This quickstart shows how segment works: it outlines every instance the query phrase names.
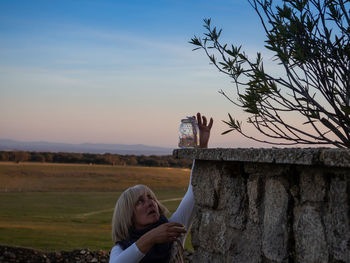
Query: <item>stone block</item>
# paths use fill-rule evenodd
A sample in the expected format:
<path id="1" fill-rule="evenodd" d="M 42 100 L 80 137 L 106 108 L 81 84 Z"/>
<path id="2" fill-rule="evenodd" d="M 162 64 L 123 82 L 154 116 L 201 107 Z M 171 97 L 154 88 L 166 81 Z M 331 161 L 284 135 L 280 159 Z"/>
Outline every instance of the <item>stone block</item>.
<path id="1" fill-rule="evenodd" d="M 323 175 L 323 171 L 319 168 L 313 168 L 307 167 L 302 170 L 300 174 L 300 189 L 301 201 L 302 203 L 307 201 L 316 202 L 320 202 L 324 201 L 326 189 L 325 181 Z"/>
<path id="2" fill-rule="evenodd" d="M 251 163 L 246 163 L 244 166 L 244 172 L 247 174 L 256 176 L 261 177 L 267 177 L 265 178 L 274 177 L 281 176 L 281 175 L 290 173 L 290 165 L 281 165 L 277 164 L 271 165 L 271 164 Z"/>
<path id="3" fill-rule="evenodd" d="M 228 225 L 236 229 L 243 229 L 246 218 L 246 204 L 247 200 L 246 191 L 245 181 L 243 177 L 239 174 L 233 173 L 230 174 L 226 171 L 222 176 L 221 187 L 219 193 L 220 198 L 219 199 L 218 209 L 225 209 L 228 217 Z"/>
<path id="4" fill-rule="evenodd" d="M 259 195 L 259 177 L 254 177 L 256 178 L 249 179 L 247 183 L 247 189 L 249 208 L 248 207 L 249 216 L 249 220 L 255 223 L 259 223 L 259 208 L 260 204 Z"/>
<path id="5" fill-rule="evenodd" d="M 239 231 L 235 232 L 235 237 L 232 238 L 231 248 L 229 252 L 229 258 L 228 262 L 236 263 L 237 262 L 241 262 L 258 263 L 262 262 L 261 247 L 261 241 L 262 233 L 260 225 L 248 223 L 246 228 L 243 232 Z"/>
<path id="6" fill-rule="evenodd" d="M 215 164 L 215 162 L 201 161 L 197 160 L 192 173 L 192 183 L 194 195 L 195 200 L 198 205 L 202 207 L 207 207 L 215 210 L 218 206 L 219 200 L 219 193 L 221 185 L 221 170 Z"/>
<path id="7" fill-rule="evenodd" d="M 350 150 L 348 149 L 323 149 L 320 155 L 320 161 L 327 166 L 336 167 L 350 167 Z"/>
<path id="8" fill-rule="evenodd" d="M 289 149 L 283 148 L 274 148 L 276 149 L 272 149 L 274 156 L 275 162 L 278 164 L 294 164 L 311 165 L 318 161 L 318 157 L 319 155 L 320 149 L 314 148 L 287 148 Z"/>
<path id="9" fill-rule="evenodd" d="M 349 205 L 350 199 L 348 187 L 350 187 L 350 178 L 347 176 L 347 181 L 338 177 L 336 177 L 331 179 L 329 194 L 328 207 L 324 219 L 328 244 L 330 248 L 330 252 L 335 260 L 341 260 L 345 262 L 350 262 L 350 212 Z"/>
<path id="10" fill-rule="evenodd" d="M 231 243 L 231 233 L 230 229 L 226 226 L 226 219 L 225 215 L 221 212 L 216 211 L 204 210 L 201 215 L 201 219 L 199 229 L 198 236 L 201 248 L 206 250 L 206 251 L 218 254 L 225 254 L 229 250 Z"/>
<path id="11" fill-rule="evenodd" d="M 194 213 L 194 217 L 191 228 L 191 242 L 194 249 L 195 249 L 199 248 L 200 244 L 199 235 L 199 230 L 201 222 L 202 212 L 201 208 L 196 205 L 195 204 Z"/>
<path id="12" fill-rule="evenodd" d="M 199 248 L 195 250 L 192 258 L 192 262 L 195 263 L 211 263 L 212 261 L 212 254 L 206 251 Z"/>
<path id="13" fill-rule="evenodd" d="M 195 251 L 192 257 L 192 263 L 225 263 L 225 257 L 224 255 L 209 253 L 208 251 L 201 249 L 199 249 Z"/>
<path id="14" fill-rule="evenodd" d="M 282 262 L 287 255 L 288 230 L 287 219 L 288 199 L 288 195 L 286 190 L 283 184 L 279 180 L 273 179 L 268 179 L 265 183 L 264 215 L 263 220 L 263 232 L 262 249 L 264 254 L 267 259 L 273 260 L 277 262 Z"/>
<path id="15" fill-rule="evenodd" d="M 295 236 L 295 242 L 296 258 L 297 262 L 310 263 L 318 262 L 319 263 L 327 263 L 329 256 L 327 244 L 324 230 L 319 212 L 318 212 L 314 206 L 306 205 L 300 208 L 296 208 L 294 211 L 294 218 L 295 218 L 293 227 Z"/>

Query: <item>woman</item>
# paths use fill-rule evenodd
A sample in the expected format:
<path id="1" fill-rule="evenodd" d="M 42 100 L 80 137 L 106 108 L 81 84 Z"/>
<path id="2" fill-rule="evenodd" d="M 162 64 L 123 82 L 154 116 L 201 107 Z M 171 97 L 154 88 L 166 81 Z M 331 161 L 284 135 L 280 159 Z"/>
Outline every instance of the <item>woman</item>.
<path id="1" fill-rule="evenodd" d="M 168 211 L 157 199 L 154 194 L 147 186 L 139 185 L 126 189 L 118 200 L 114 211 L 112 223 L 112 238 L 116 245 L 112 249 L 110 255 L 110 263 L 115 263 L 158 262 L 156 263 L 169 262 L 172 256 L 172 243 L 179 243 L 183 246 L 187 231 L 191 224 L 193 215 L 194 201 L 192 187 L 190 182 L 188 189 L 176 212 L 168 219 L 164 216 Z M 207 148 L 210 135 L 210 131 L 214 120 L 211 118 L 208 126 L 206 117 L 197 112 L 197 120 L 199 128 L 200 144 L 200 148 Z"/>

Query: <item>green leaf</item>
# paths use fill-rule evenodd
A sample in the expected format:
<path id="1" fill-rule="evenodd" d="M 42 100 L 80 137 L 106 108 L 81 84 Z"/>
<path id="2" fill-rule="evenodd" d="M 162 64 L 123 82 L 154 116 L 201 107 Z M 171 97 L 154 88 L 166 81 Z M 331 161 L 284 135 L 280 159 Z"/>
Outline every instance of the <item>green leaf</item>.
<path id="1" fill-rule="evenodd" d="M 229 114 L 231 113 L 228 113 L 229 119 L 230 117 L 230 122 L 233 123 L 235 122 L 231 115 Z"/>
<path id="2" fill-rule="evenodd" d="M 228 133 L 234 131 L 234 129 L 231 129 L 227 130 L 221 133 L 221 135 L 223 135 Z"/>
<path id="3" fill-rule="evenodd" d="M 228 112 L 229 120 L 230 121 L 227 121 L 221 120 L 232 129 L 235 130 L 241 130 L 241 123 L 233 118 L 232 117 Z"/>
<path id="4" fill-rule="evenodd" d="M 342 105 L 340 106 L 342 111 L 347 115 L 350 115 L 350 107 L 345 105 Z"/>
<path id="5" fill-rule="evenodd" d="M 316 122 L 316 120 L 312 120 L 302 123 L 303 125 Z"/>
<path id="6" fill-rule="evenodd" d="M 318 119 L 320 119 L 320 115 L 318 111 L 316 110 L 314 110 L 310 109 L 307 115 L 309 118 Z"/>
<path id="7" fill-rule="evenodd" d="M 208 26 L 210 26 L 211 21 L 210 17 L 209 19 L 204 19 L 204 23 Z"/>
<path id="8" fill-rule="evenodd" d="M 296 98 L 296 100 L 301 101 L 307 102 L 309 101 L 305 98 Z"/>
<path id="9" fill-rule="evenodd" d="M 189 43 L 197 46 L 202 46 L 202 44 L 199 38 L 195 36 L 193 38 L 192 37 L 190 42 L 189 40 Z"/>

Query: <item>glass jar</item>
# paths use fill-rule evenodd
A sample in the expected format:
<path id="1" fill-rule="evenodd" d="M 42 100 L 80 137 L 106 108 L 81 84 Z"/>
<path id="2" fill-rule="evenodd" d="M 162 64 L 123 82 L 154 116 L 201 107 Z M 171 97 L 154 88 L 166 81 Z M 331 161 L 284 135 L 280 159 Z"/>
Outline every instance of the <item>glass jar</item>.
<path id="1" fill-rule="evenodd" d="M 186 119 L 182 119 L 181 122 L 179 129 L 179 142 L 178 146 L 181 148 L 198 147 L 199 145 L 199 130 L 197 122 L 195 117 L 187 117 Z"/>

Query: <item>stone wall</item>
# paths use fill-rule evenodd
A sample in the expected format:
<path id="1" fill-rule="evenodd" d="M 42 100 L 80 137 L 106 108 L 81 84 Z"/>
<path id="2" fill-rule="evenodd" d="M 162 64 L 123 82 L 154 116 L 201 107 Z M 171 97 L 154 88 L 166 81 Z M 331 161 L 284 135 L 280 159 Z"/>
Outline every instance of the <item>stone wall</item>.
<path id="1" fill-rule="evenodd" d="M 195 249 L 192 262 L 303 262 L 307 263 L 316 262 L 350 262 L 350 151 L 346 150 L 321 148 L 293 149 L 181 149 L 173 151 L 175 157 L 196 159 L 192 182 L 196 204 L 195 213 L 195 220 L 192 227 L 192 243 Z"/>
<path id="2" fill-rule="evenodd" d="M 110 252 L 103 250 L 92 251 L 88 249 L 78 249 L 71 251 L 50 252 L 46 252 L 36 249 L 29 248 L 17 246 L 9 246 L 0 244 L 0 263 L 109 263 L 109 256 Z M 184 263 L 192 262 L 192 252 L 184 249 Z"/>
<path id="3" fill-rule="evenodd" d="M 109 251 L 97 250 L 99 251 L 92 251 L 88 249 L 79 249 L 71 251 L 51 252 L 44 252 L 40 250 L 35 249 L 16 246 L 12 246 L 0 245 L 0 262 L 3 263 L 73 263 L 105 263 L 109 262 Z"/>

